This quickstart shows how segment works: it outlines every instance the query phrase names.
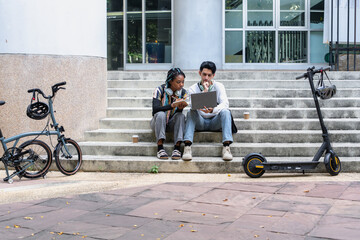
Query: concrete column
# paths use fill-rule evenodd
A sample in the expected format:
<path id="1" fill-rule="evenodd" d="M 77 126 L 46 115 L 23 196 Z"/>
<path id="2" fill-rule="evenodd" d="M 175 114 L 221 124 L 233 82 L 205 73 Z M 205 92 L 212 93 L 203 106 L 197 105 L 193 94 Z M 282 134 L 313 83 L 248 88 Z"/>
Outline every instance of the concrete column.
<path id="1" fill-rule="evenodd" d="M 174 13 L 174 66 L 187 70 L 198 69 L 202 61 L 209 60 L 215 62 L 218 68 L 222 68 L 222 0 L 174 0 L 174 5 L 173 9 Z"/>
<path id="2" fill-rule="evenodd" d="M 84 131 L 98 127 L 99 118 L 104 117 L 106 113 L 106 0 L 97 0 L 0 0 L 0 99 L 6 101 L 5 105 L 0 107 L 0 126 L 5 137 L 25 131 L 43 130 L 46 120 L 35 121 L 26 116 L 26 109 L 32 96 L 26 91 L 31 88 L 41 88 L 47 95 L 51 94 L 51 85 L 63 81 L 67 81 L 66 90 L 58 92 L 54 105 L 58 122 L 65 127 L 66 135 L 78 140 L 82 140 Z"/>

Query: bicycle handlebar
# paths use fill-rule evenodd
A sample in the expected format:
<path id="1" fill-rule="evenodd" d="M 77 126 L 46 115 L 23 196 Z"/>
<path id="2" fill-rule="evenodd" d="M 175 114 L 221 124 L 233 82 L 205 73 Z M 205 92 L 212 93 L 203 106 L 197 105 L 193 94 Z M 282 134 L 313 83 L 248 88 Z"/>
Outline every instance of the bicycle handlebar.
<path id="1" fill-rule="evenodd" d="M 59 86 L 67 85 L 66 84 L 65 80 L 64 82 L 61 82 L 56 84 L 51 87 L 52 91 L 52 95 L 46 96 L 41 89 L 37 88 L 31 89 L 28 90 L 28 94 L 29 93 L 33 92 L 35 98 L 35 92 L 37 92 L 42 95 L 45 99 L 49 99 L 54 97 L 57 91 L 61 89 L 66 89 L 62 87 Z"/>

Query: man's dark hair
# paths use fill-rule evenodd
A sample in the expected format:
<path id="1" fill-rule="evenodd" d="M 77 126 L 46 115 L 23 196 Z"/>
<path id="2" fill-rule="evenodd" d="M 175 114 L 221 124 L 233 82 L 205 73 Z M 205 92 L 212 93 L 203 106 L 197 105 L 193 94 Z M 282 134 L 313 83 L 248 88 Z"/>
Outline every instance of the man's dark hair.
<path id="1" fill-rule="evenodd" d="M 214 75 L 216 71 L 216 66 L 214 62 L 209 61 L 205 61 L 201 64 L 200 69 L 201 73 L 203 69 L 206 68 L 211 70 Z"/>

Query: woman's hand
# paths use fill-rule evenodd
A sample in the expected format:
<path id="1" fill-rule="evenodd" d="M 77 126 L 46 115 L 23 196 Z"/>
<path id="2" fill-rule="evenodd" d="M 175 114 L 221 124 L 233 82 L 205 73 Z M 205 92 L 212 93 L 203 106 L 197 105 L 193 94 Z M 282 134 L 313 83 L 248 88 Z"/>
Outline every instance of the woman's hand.
<path id="1" fill-rule="evenodd" d="M 174 101 L 171 105 L 172 108 L 179 107 L 177 108 L 182 109 L 186 107 L 187 105 L 188 107 L 188 104 L 185 100 L 181 98 L 182 99 L 176 99 L 176 101 Z"/>

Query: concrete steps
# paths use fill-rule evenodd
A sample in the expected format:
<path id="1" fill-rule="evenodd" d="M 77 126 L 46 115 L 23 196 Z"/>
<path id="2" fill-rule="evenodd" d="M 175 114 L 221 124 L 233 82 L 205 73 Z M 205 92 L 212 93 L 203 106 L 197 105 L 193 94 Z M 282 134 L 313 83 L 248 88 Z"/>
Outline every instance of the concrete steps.
<path id="1" fill-rule="evenodd" d="M 322 135 L 321 130 L 301 130 L 303 131 L 295 130 L 238 130 L 237 134 L 234 134 L 234 142 L 243 143 L 304 143 L 308 142 L 311 143 L 317 143 L 322 141 Z M 100 129 L 97 130 L 86 132 L 86 138 L 90 141 L 117 142 L 124 142 L 131 141 L 133 135 L 138 135 L 141 142 L 155 142 L 156 139 L 151 129 Z M 360 142 L 360 130 L 331 130 L 331 138 L 332 142 Z M 214 143 L 218 143 L 222 141 L 222 132 L 204 132 L 202 133 L 196 133 L 194 137 L 194 142 L 207 143 L 207 142 Z M 167 142 L 173 142 L 172 133 L 167 133 Z"/>
<path id="2" fill-rule="evenodd" d="M 125 156 L 103 155 L 83 155 L 83 169 L 90 171 L 119 172 L 148 172 L 153 166 L 157 166 L 160 173 L 243 173 L 243 168 L 241 164 L 242 157 L 234 157 L 233 161 L 229 162 L 224 162 L 218 157 L 195 157 L 191 162 L 179 161 L 175 161 L 170 159 L 166 160 L 160 160 L 152 156 Z M 360 172 L 360 164 L 358 164 L 360 159 L 352 157 L 341 157 L 342 172 Z M 289 161 L 309 161 L 313 158 L 299 157 L 266 157 L 268 161 L 280 162 Z M 324 164 L 320 163 L 316 169 L 307 171 L 305 172 L 326 172 Z M 298 174 L 302 174 L 300 171 Z"/>
<path id="3" fill-rule="evenodd" d="M 237 97 L 248 98 L 258 98 L 262 97 L 271 98 L 312 98 L 311 92 L 309 88 L 299 89 L 286 88 L 282 89 L 272 88 L 232 88 L 227 90 L 227 94 L 229 98 Z M 130 87 L 122 88 L 113 88 L 108 90 L 108 97 L 125 97 L 152 96 L 155 87 L 153 88 L 128 88 Z M 360 94 L 357 88 L 341 88 L 337 89 L 337 93 L 336 97 L 352 97 L 359 98 Z"/>
<path id="4" fill-rule="evenodd" d="M 261 152 L 269 160 L 310 161 L 322 143 L 321 131 L 309 85 L 308 80 L 295 80 L 295 77 L 304 73 L 296 71 L 220 71 L 216 73 L 215 79 L 225 85 L 229 99 L 230 106 L 238 131 L 234 136 L 234 143 L 230 146 L 235 159 L 229 163 L 224 163 L 221 159 L 221 132 L 196 132 L 193 147 L 193 161 L 189 162 L 166 160 L 159 160 L 155 157 L 157 151 L 154 134 L 150 129 L 152 94 L 155 88 L 164 82 L 166 72 L 153 71 L 143 72 L 131 72 L 109 71 L 108 76 L 108 101 L 107 116 L 99 121 L 99 128 L 85 132 L 85 141 L 80 143 L 84 154 L 84 170 L 91 170 L 106 171 L 111 165 L 112 171 L 147 172 L 152 166 L 157 165 L 164 172 L 242 172 L 240 162 L 244 156 L 252 152 Z M 360 151 L 360 74 L 356 72 L 329 72 L 329 76 L 337 88 L 337 95 L 332 99 L 319 101 L 326 126 L 329 130 L 333 148 L 343 162 L 343 171 L 360 171 L 360 162 L 358 158 Z M 199 81 L 199 76 L 196 71 L 186 72 L 185 88 Z M 173 148 L 172 134 L 168 134 L 165 147 L 170 155 Z M 140 142 L 136 144 L 131 141 L 133 135 L 138 135 Z M 250 119 L 243 119 L 243 112 L 250 112 Z M 317 171 L 325 171 L 321 163 Z"/>
<path id="5" fill-rule="evenodd" d="M 231 146 L 231 151 L 234 156 L 238 157 L 242 157 L 252 152 L 260 152 L 267 157 L 309 157 L 314 156 L 321 144 L 321 142 L 316 143 L 233 143 Z M 155 144 L 152 142 L 142 142 L 138 143 L 126 142 L 83 142 L 81 145 L 82 151 L 88 155 L 104 155 L 127 156 L 156 156 L 157 149 Z M 197 143 L 192 146 L 193 157 L 221 157 L 222 144 L 218 143 Z M 336 152 L 341 157 L 351 157 L 360 155 L 360 143 L 350 143 L 346 142 L 344 143 L 333 143 L 332 145 Z M 169 143 L 164 145 L 164 146 L 169 155 L 173 149 L 173 144 Z"/>
<path id="6" fill-rule="evenodd" d="M 313 98 L 252 98 L 234 97 L 230 97 L 229 100 L 229 104 L 234 107 L 259 108 L 270 108 L 276 106 L 282 108 L 314 108 L 315 106 Z M 136 98 L 132 97 L 108 97 L 108 107 L 125 107 L 129 106 L 138 107 L 152 107 L 152 97 L 140 97 Z M 346 107 L 360 107 L 360 98 L 349 97 L 347 98 L 341 98 L 337 97 L 326 101 L 319 101 L 321 107 L 333 108 Z"/>
<path id="7" fill-rule="evenodd" d="M 235 123 L 239 130 L 265 130 L 269 129 L 276 130 L 320 130 L 319 119 L 281 119 L 277 118 L 271 119 L 252 119 L 234 118 Z M 100 129 L 150 129 L 150 123 L 151 117 L 147 118 L 105 118 L 100 120 Z M 356 118 L 342 118 L 337 119 L 324 119 L 325 123 L 327 127 L 332 130 L 360 130 L 360 121 Z"/>
<path id="8" fill-rule="evenodd" d="M 261 118 L 265 119 L 272 118 L 292 118 L 290 119 L 299 118 L 317 118 L 317 114 L 314 108 L 240 108 L 232 107 L 231 111 L 234 118 L 238 118 L 243 117 L 243 112 L 249 112 L 251 118 Z M 107 116 L 111 118 L 126 118 L 124 117 L 135 118 L 146 117 L 148 118 L 152 116 L 152 109 L 149 107 L 108 107 L 107 110 Z M 322 108 L 322 114 L 324 118 L 360 118 L 360 108 L 352 107 L 350 108 Z"/>

